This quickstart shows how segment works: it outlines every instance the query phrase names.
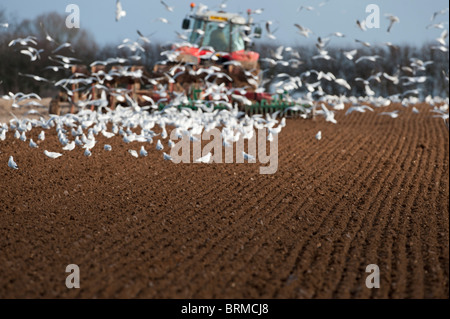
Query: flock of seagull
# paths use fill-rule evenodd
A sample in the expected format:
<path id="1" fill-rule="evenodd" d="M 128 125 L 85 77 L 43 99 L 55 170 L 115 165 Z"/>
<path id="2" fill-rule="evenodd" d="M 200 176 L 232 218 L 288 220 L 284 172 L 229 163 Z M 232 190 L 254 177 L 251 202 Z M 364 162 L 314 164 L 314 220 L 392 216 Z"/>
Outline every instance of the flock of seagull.
<path id="1" fill-rule="evenodd" d="M 197 111 L 186 108 L 177 109 L 171 106 L 179 106 L 187 103 L 189 98 L 183 93 L 177 93 L 169 99 L 167 88 L 156 79 L 146 79 L 156 86 L 161 99 L 156 101 L 146 95 L 142 97 L 149 103 L 145 106 L 140 106 L 131 98 L 128 90 L 119 88 L 115 89 L 106 87 L 104 83 L 118 77 L 146 78 L 142 70 L 133 71 L 126 63 L 140 61 L 139 52 L 145 52 L 144 43 L 150 43 L 150 39 L 137 30 L 139 38 L 136 42 L 126 38 L 117 48 L 127 50 L 134 54 L 127 58 L 110 58 L 104 61 L 95 61 L 90 65 L 123 65 L 108 72 L 100 71 L 89 76 L 74 74 L 68 78 L 52 81 L 36 75 L 19 73 L 20 76 L 28 77 L 38 82 L 52 83 L 57 87 L 66 91 L 70 100 L 73 95 L 72 85 L 77 83 L 85 93 L 94 87 L 102 92 L 100 99 L 96 99 L 90 94 L 88 100 L 76 102 L 80 111 L 76 114 L 52 115 L 47 119 L 40 115 L 39 110 L 41 97 L 34 93 L 28 94 L 10 92 L 2 98 L 12 101 L 12 108 L 31 107 L 22 119 L 15 116 L 8 123 L 0 123 L 0 143 L 6 139 L 7 132 L 13 132 L 14 138 L 26 143 L 32 148 L 40 149 L 45 138 L 45 131 L 55 127 L 61 150 L 43 150 L 44 155 L 54 160 L 79 147 L 88 158 L 93 152 L 112 151 L 111 145 L 98 146 L 98 135 L 108 138 L 120 137 L 124 143 L 139 142 L 144 143 L 139 150 L 129 149 L 129 154 L 135 158 L 148 156 L 148 147 L 155 142 L 154 149 L 161 152 L 164 160 L 173 160 L 167 152 L 176 144 L 168 136 L 167 127 L 173 128 L 177 139 L 187 136 L 194 142 L 202 132 L 221 127 L 223 145 L 230 146 L 241 138 L 252 139 L 255 129 L 268 129 L 268 142 L 285 127 L 287 111 L 300 112 L 302 117 L 323 116 L 327 122 L 337 124 L 335 117 L 336 112 L 345 110 L 346 105 L 350 104 L 345 113 L 346 117 L 354 112 L 373 112 L 375 108 L 386 107 L 397 102 L 406 109 L 390 112 L 379 112 L 379 116 L 388 116 L 395 119 L 408 109 L 415 114 L 420 111 L 413 105 L 421 101 L 418 97 L 419 89 L 413 87 L 427 82 L 427 77 L 419 74 L 434 62 L 411 58 L 409 65 L 403 66 L 401 70 L 411 75 L 389 74 L 380 71 L 366 79 L 356 78 L 365 88 L 366 97 L 328 95 L 322 88 L 322 81 L 333 82 L 347 90 L 352 90 L 346 79 L 336 77 L 333 73 L 314 70 L 307 70 L 294 76 L 282 72 L 259 83 L 251 72 L 246 72 L 249 84 L 254 84 L 256 92 L 265 92 L 268 85 L 272 93 L 294 92 L 285 98 L 295 105 L 282 112 L 264 115 L 258 114 L 250 116 L 238 110 L 237 104 L 252 104 L 245 96 L 249 87 L 231 89 L 222 83 L 218 85 L 217 80 L 229 77 L 217 67 L 201 68 L 195 71 L 187 65 L 178 64 L 164 75 L 164 79 L 173 84 L 177 77 L 187 72 L 192 75 L 207 74 L 204 80 L 205 88 L 201 100 L 196 101 Z M 290 47 L 280 46 L 272 53 L 272 57 L 261 59 L 267 70 L 278 65 L 289 66 L 296 69 L 302 64 L 299 53 Z M 56 45 L 49 60 L 58 64 L 46 67 L 56 72 L 69 68 L 80 61 L 76 58 L 56 54 L 65 49 L 73 51 L 70 43 L 57 43 L 46 31 L 46 40 Z M 18 53 L 29 56 L 31 63 L 40 58 L 41 50 L 37 48 L 37 38 L 32 36 L 11 40 L 9 47 L 18 47 Z M 387 97 L 376 96 L 370 85 L 373 81 L 378 82 L 385 81 L 411 88 L 403 93 Z M 448 127 L 449 116 L 448 99 L 429 95 L 423 100 L 432 107 L 433 116 L 442 118 Z M 326 49 L 331 37 L 346 37 L 341 32 L 334 32 L 326 38 L 318 37 L 316 45 L 318 52 L 312 59 L 333 60 Z M 377 63 L 381 56 L 357 56 L 358 49 L 342 52 L 346 58 L 355 63 Z M 175 45 L 173 49 L 160 53 L 166 59 L 158 63 L 176 62 L 179 52 L 175 48 L 192 44 L 184 42 Z M 433 49 L 448 53 L 447 43 L 448 30 L 443 30 Z M 444 23 L 432 24 L 438 15 L 448 12 L 448 8 L 433 14 L 429 28 L 443 29 Z M 114 110 L 109 108 L 106 92 L 116 97 L 120 104 Z M 116 1 L 116 22 L 126 16 L 120 1 Z M 308 28 L 295 24 L 299 34 L 306 37 L 314 33 Z M 275 32 L 271 30 L 272 22 L 267 20 L 266 29 L 268 39 L 276 39 Z M 387 32 L 390 32 L 399 18 L 393 15 L 386 15 L 390 22 Z M 27 137 L 32 129 L 42 129 L 36 141 Z M 203 163 L 210 163 L 211 153 L 194 160 Z M 11 155 L 7 165 L 13 169 L 20 169 Z M 175 8 L 160 0 L 167 11 L 172 12 Z M 356 24 L 363 31 L 367 30 L 364 23 L 358 20 Z M 315 8 L 300 6 L 297 11 L 311 11 Z M 161 111 L 158 106 L 161 101 L 168 105 Z M 315 137 L 319 142 L 323 136 L 320 130 Z M 224 110 L 213 109 L 216 105 L 227 106 Z M 252 155 L 243 153 L 245 159 L 255 159 Z M 371 43 L 354 39 L 366 47 Z M 296 94 L 299 88 L 304 88 L 306 93 Z M 261 14 L 264 9 L 256 9 L 253 14 Z M 40 119 L 29 119 L 27 115 L 35 115 Z M 223 10 L 226 6 L 226 0 L 219 5 Z M 448 84 L 448 70 L 442 70 L 446 77 Z M 96 106 L 96 111 L 89 110 L 89 106 Z M 207 6 L 201 5 L 199 10 L 206 10 Z M 185 35 L 178 34 L 179 38 L 186 40 Z M 159 18 L 160 22 L 167 23 L 167 19 Z M 214 59 L 215 55 L 210 53 L 209 58 Z M 251 37 L 247 37 L 246 41 L 251 41 Z M 7 28 L 7 23 L 0 25 Z M 325 5 L 326 1 L 318 6 Z M 209 101 L 204 100 L 209 96 Z"/>

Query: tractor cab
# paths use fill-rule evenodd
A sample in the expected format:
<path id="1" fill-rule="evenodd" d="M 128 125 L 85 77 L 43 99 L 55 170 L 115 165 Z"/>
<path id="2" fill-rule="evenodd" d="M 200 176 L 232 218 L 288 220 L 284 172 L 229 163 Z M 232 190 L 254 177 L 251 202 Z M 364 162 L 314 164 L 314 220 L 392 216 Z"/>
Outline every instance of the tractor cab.
<path id="1" fill-rule="evenodd" d="M 248 20 L 237 13 L 229 13 L 221 11 L 213 11 L 197 10 L 196 13 L 190 15 L 183 20 L 182 27 L 185 30 L 191 30 L 188 39 L 192 47 L 185 47 L 180 50 L 197 57 L 202 56 L 209 51 L 208 48 L 212 48 L 212 50 L 226 60 L 235 60 L 245 63 L 249 62 L 253 68 L 259 59 L 259 54 L 248 50 L 251 41 L 249 37 L 259 38 L 261 34 L 261 27 L 256 27 L 252 35 L 253 20 L 250 15 L 250 11 L 248 11 Z M 191 3 L 191 12 L 194 9 L 195 5 Z"/>

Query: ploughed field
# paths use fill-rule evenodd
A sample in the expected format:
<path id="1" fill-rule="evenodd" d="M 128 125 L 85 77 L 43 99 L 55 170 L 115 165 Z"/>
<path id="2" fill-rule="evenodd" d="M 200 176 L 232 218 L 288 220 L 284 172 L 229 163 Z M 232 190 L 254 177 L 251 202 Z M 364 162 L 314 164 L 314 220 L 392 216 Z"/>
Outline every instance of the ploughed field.
<path id="1" fill-rule="evenodd" d="M 43 150 L 62 151 L 54 129 L 46 131 L 46 138 L 35 150 L 9 133 L 0 146 L 0 298 L 51 298 L 55 297 L 116 298 L 449 298 L 449 133 L 442 119 L 432 117 L 428 104 L 416 105 L 420 114 L 398 105 L 364 113 L 336 114 L 337 124 L 332 124 L 319 117 L 314 120 L 289 119 L 279 136 L 278 171 L 271 175 L 259 175 L 260 164 L 176 164 L 164 160 L 154 143 L 146 146 L 150 156 L 136 159 L 128 153 L 129 148 L 139 151 L 141 143 L 124 144 L 119 136 L 106 140 L 101 134 L 89 158 L 78 148 L 55 160 L 43 155 Z M 80 289 L 66 289 L 66 267 L 76 263 L 80 269 Z M 380 268 L 380 289 L 366 288 L 366 266 L 374 263 Z M 400 108 L 400 116 L 394 119 L 378 113 Z M 19 170 L 8 168 L 8 158 L 13 155 Z M 35 129 L 29 135 L 35 142 L 41 130 Z M 102 150 L 106 141 L 113 147 L 111 153 Z M 319 130 L 323 133 L 320 141 L 314 137 Z"/>

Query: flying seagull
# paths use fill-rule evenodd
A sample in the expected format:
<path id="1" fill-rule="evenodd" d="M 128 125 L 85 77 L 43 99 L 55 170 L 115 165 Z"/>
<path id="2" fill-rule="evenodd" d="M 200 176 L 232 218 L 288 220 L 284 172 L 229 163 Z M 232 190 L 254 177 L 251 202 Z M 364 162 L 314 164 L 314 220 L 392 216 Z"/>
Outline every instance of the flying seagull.
<path id="1" fill-rule="evenodd" d="M 116 5 L 116 21 L 118 22 L 121 18 L 126 16 L 126 11 L 123 10 L 122 7 L 120 0 L 117 0 Z"/>
<path id="2" fill-rule="evenodd" d="M 394 24 L 395 23 L 399 23 L 400 21 L 398 17 L 391 14 L 385 14 L 385 16 L 386 16 L 389 21 L 390 19 L 390 23 L 388 27 L 387 32 L 390 32 L 391 29 Z"/>

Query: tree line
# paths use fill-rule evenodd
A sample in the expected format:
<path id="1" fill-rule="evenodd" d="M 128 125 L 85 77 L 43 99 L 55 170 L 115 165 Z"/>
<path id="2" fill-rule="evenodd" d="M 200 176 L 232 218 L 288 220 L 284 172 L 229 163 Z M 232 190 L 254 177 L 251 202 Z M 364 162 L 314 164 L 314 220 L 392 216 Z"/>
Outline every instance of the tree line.
<path id="1" fill-rule="evenodd" d="M 286 61 L 300 57 L 300 63 L 289 63 L 288 67 L 281 64 L 272 66 L 261 63 L 265 78 L 272 78 L 281 73 L 297 76 L 309 70 L 314 70 L 333 73 L 335 77 L 345 79 L 351 87 L 350 91 L 332 81 L 321 81 L 322 90 L 329 94 L 362 96 L 366 95 L 365 86 L 362 81 L 356 81 L 357 78 L 368 79 L 372 76 L 369 82 L 376 95 L 386 96 L 403 93 L 409 90 L 418 88 L 423 96 L 428 95 L 448 96 L 449 92 L 448 82 L 449 62 L 449 53 L 431 49 L 432 44 L 427 43 L 420 46 L 376 46 L 366 47 L 360 44 L 349 47 L 329 46 L 325 48 L 332 58 L 328 60 L 312 58 L 318 54 L 317 47 L 305 46 L 293 46 L 288 52 L 284 51 L 283 56 Z M 49 58 L 56 54 L 78 58 L 77 64 L 88 65 L 97 60 L 105 60 L 112 57 L 128 58 L 136 54 L 124 49 L 118 49 L 116 44 L 100 46 L 89 31 L 81 29 L 69 29 L 65 27 L 65 16 L 52 12 L 33 18 L 12 23 L 6 28 L 0 26 L 0 95 L 12 92 L 37 93 L 44 96 L 53 96 L 58 91 L 51 83 L 39 82 L 20 74 L 38 75 L 53 81 L 69 77 L 72 73 L 67 69 L 56 72 L 46 67 L 58 65 Z M 130 64 L 143 65 L 146 70 L 151 70 L 155 64 L 163 59 L 160 54 L 163 50 L 171 49 L 158 43 L 142 44 L 146 52 L 140 52 L 140 61 L 131 60 Z M 20 53 L 22 45 L 8 46 L 11 40 L 31 36 L 35 36 L 38 44 L 36 48 L 42 51 L 38 60 L 31 62 L 29 56 Z M 397 85 L 381 76 L 377 82 L 376 77 L 383 73 L 400 77 L 413 77 L 426 76 L 426 81 L 418 84 L 403 86 L 401 80 Z M 259 52 L 262 58 L 273 58 L 274 54 L 279 46 L 271 43 L 264 42 L 253 45 L 253 50 Z M 434 61 L 423 69 L 410 66 L 413 60 Z M 354 63 L 359 57 L 379 55 L 376 62 L 366 61 Z M 354 49 L 358 51 L 353 60 L 349 60 L 344 53 Z M 58 46 L 65 43 L 71 43 L 70 47 L 63 48 L 58 52 L 52 53 Z M 4 10 L 0 10 L 0 23 L 8 20 Z M 305 89 L 299 87 L 298 92 Z M 49 35 L 53 41 L 48 40 Z"/>

